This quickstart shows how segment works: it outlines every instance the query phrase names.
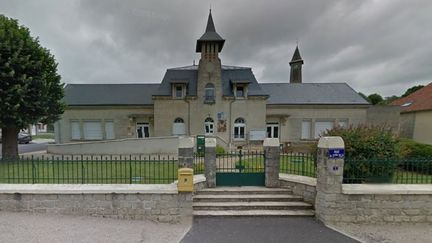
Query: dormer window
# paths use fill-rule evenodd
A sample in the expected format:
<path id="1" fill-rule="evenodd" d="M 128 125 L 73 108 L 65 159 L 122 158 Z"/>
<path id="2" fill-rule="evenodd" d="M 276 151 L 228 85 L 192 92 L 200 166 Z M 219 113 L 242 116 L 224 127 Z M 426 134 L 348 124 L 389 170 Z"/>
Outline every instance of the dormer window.
<path id="1" fill-rule="evenodd" d="M 231 82 L 233 89 L 233 93 L 236 98 L 238 98 L 242 99 L 247 97 L 248 90 L 248 86 L 250 82 L 249 80 L 231 80 Z"/>
<path id="2" fill-rule="evenodd" d="M 179 84 L 175 83 L 174 85 L 173 83 L 172 90 L 173 98 L 177 99 L 181 99 L 185 97 L 186 93 L 186 88 L 185 84 Z"/>
<path id="3" fill-rule="evenodd" d="M 244 98 L 245 96 L 245 88 L 246 87 L 237 85 L 235 91 L 235 95 L 236 97 L 240 97 Z"/>

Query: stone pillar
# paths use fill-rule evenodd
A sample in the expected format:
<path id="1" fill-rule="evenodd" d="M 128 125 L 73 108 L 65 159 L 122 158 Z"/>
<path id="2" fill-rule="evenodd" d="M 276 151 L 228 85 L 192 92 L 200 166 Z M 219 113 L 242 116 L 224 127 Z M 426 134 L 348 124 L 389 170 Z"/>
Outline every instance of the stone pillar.
<path id="1" fill-rule="evenodd" d="M 265 186 L 268 187 L 278 187 L 280 186 L 279 181 L 279 170 L 280 148 L 279 139 L 275 138 L 266 138 L 263 143 L 265 154 Z"/>
<path id="2" fill-rule="evenodd" d="M 178 152 L 178 156 L 179 168 L 185 168 L 183 167 L 192 168 L 193 170 L 194 154 L 194 138 L 192 137 L 180 137 L 179 140 Z"/>
<path id="3" fill-rule="evenodd" d="M 329 223 L 336 222 L 340 216 L 339 210 L 337 207 L 337 201 L 342 199 L 343 166 L 344 164 L 344 140 L 340 137 L 321 137 L 318 143 L 317 160 L 317 184 L 316 188 L 317 192 L 315 205 L 316 217 L 324 223 Z"/>
<path id="4" fill-rule="evenodd" d="M 212 188 L 216 187 L 216 138 L 206 138 L 205 141 L 205 159 L 204 157 L 206 184 L 208 188 Z"/>

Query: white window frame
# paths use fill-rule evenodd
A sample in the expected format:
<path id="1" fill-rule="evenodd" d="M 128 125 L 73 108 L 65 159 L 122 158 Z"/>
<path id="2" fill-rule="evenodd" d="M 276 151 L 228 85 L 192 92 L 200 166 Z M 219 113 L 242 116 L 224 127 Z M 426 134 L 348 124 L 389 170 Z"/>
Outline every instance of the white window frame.
<path id="1" fill-rule="evenodd" d="M 214 102 L 215 98 L 215 87 L 213 83 L 207 83 L 204 90 L 204 100 L 208 102 Z"/>
<path id="2" fill-rule="evenodd" d="M 103 140 L 103 137 L 102 124 L 101 120 L 84 120 L 83 123 L 83 136 L 84 140 Z M 90 125 L 91 124 L 95 127 L 89 127 Z"/>
<path id="3" fill-rule="evenodd" d="M 172 94 L 174 99 L 183 99 L 185 96 L 185 85 L 183 84 L 173 84 L 172 87 L 173 87 L 172 90 Z M 179 96 L 178 97 L 177 88 L 180 88 L 181 95 Z"/>
<path id="4" fill-rule="evenodd" d="M 82 138 L 81 129 L 81 125 L 79 120 L 72 120 L 71 119 L 70 124 L 71 140 L 81 140 Z"/>
<path id="5" fill-rule="evenodd" d="M 115 139 L 115 135 L 114 122 L 113 120 L 105 120 L 105 139 L 109 140 L 114 139 Z"/>
<path id="6" fill-rule="evenodd" d="M 213 135 L 214 133 L 214 120 L 211 118 L 209 117 L 205 119 L 204 126 L 204 131 L 206 135 Z"/>
<path id="7" fill-rule="evenodd" d="M 310 120 L 302 120 L 301 129 L 301 139 L 305 140 L 310 139 L 311 139 L 312 135 L 312 120 L 308 119 Z"/>
<path id="8" fill-rule="evenodd" d="M 139 138 L 146 138 L 150 137 L 150 128 L 149 123 L 145 122 L 137 122 L 136 125 L 136 137 Z M 142 130 L 142 135 L 144 136 L 140 137 L 139 136 L 139 132 L 137 131 L 141 128 Z M 147 135 L 149 136 L 146 136 L 145 129 L 146 131 L 146 127 L 148 132 Z"/>
<path id="9" fill-rule="evenodd" d="M 266 125 L 266 137 L 269 138 L 279 138 L 280 129 L 279 127 L 279 123 L 275 122 L 274 123 L 270 122 L 269 121 Z M 269 135 L 268 130 L 270 127 L 270 133 Z M 275 134 L 275 127 L 277 130 L 277 131 Z M 276 136 L 274 135 L 276 134 Z"/>
<path id="10" fill-rule="evenodd" d="M 242 118 L 237 118 L 236 120 L 235 118 L 233 129 L 233 136 L 234 140 L 245 140 L 246 138 L 246 123 L 244 119 Z"/>

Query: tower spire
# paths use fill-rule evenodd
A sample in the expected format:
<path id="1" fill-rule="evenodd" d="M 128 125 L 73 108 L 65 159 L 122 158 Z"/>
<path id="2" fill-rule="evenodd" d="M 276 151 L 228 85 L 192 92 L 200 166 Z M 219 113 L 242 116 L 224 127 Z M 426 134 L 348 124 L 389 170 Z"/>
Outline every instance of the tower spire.
<path id="1" fill-rule="evenodd" d="M 197 40 L 196 51 L 197 52 L 201 52 L 202 50 L 202 46 L 204 43 L 208 43 L 215 44 L 218 46 L 218 51 L 219 53 L 222 49 L 223 45 L 225 41 L 216 31 L 212 16 L 211 9 L 210 7 L 209 14 L 206 29 L 204 34 Z"/>
<path id="2" fill-rule="evenodd" d="M 294 52 L 293 56 L 289 64 L 291 66 L 290 79 L 290 83 L 302 83 L 302 66 L 304 63 L 303 59 L 301 57 L 298 46 L 298 44 L 297 42 L 296 48 Z"/>

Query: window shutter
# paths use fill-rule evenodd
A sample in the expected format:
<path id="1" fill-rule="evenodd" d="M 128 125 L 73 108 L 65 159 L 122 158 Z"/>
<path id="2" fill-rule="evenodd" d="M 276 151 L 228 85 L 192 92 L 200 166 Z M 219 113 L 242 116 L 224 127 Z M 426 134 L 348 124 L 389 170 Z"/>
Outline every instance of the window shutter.
<path id="1" fill-rule="evenodd" d="M 71 123 L 71 139 L 73 140 L 77 140 L 81 139 L 80 128 L 79 122 L 78 121 L 74 121 L 72 122 Z"/>
<path id="2" fill-rule="evenodd" d="M 320 134 L 321 135 L 328 130 L 333 128 L 333 122 L 315 122 L 315 138 L 319 138 Z"/>
<path id="3" fill-rule="evenodd" d="M 105 122 L 105 131 L 106 139 L 113 139 L 115 138 L 114 131 L 114 123 L 111 121 L 107 121 L 109 122 Z"/>
<path id="4" fill-rule="evenodd" d="M 173 135 L 184 135 L 185 133 L 185 124 L 183 123 L 174 123 L 173 126 Z"/>
<path id="5" fill-rule="evenodd" d="M 303 121 L 302 124 L 301 139 L 310 139 L 311 137 L 311 121 Z"/>
<path id="6" fill-rule="evenodd" d="M 89 140 L 100 140 L 103 138 L 102 134 L 101 123 L 99 122 L 85 122 L 83 123 L 84 133 L 84 139 Z"/>

